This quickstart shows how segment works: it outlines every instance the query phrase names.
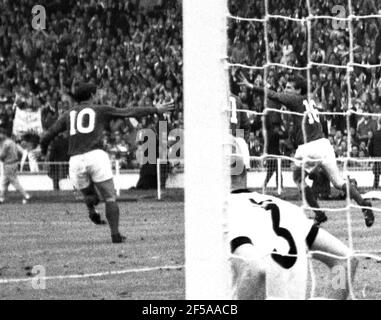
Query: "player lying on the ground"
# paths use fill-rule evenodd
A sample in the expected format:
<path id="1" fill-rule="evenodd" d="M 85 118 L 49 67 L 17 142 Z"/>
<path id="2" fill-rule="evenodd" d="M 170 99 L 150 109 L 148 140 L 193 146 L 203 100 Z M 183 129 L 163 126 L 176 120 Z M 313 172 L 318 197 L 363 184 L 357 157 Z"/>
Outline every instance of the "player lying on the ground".
<path id="1" fill-rule="evenodd" d="M 292 176 L 300 191 L 304 188 L 304 193 L 309 206 L 314 209 L 316 222 L 319 224 L 328 221 L 324 211 L 318 210 L 319 206 L 316 198 L 311 189 L 302 179 L 302 167 L 306 172 L 306 176 L 316 165 L 320 165 L 325 171 L 330 180 L 336 189 L 347 192 L 347 182 L 340 173 L 337 164 L 334 150 L 328 139 L 324 137 L 324 135 L 318 112 L 315 108 L 316 104 L 313 100 L 308 101 L 307 96 L 307 87 L 305 79 L 301 77 L 296 77 L 295 79 L 288 82 L 284 93 L 279 93 L 272 90 L 267 90 L 268 95 L 268 99 L 278 102 L 283 105 L 291 111 L 299 113 L 301 115 L 293 115 L 294 131 L 289 135 L 294 137 L 297 148 L 295 155 L 297 162 Z M 354 199 L 359 206 L 366 207 L 362 209 L 364 216 L 366 226 L 371 227 L 374 222 L 374 215 L 371 209 L 372 204 L 369 200 L 363 199 L 355 185 L 349 183 L 349 194 L 351 199 Z M 241 74 L 241 84 L 251 89 L 258 94 L 264 95 L 264 88 L 258 87 L 253 85 Z"/>
<path id="2" fill-rule="evenodd" d="M 20 149 L 12 139 L 8 138 L 6 130 L 4 128 L 0 128 L 0 161 L 3 162 L 3 173 L 0 180 L 0 204 L 4 203 L 6 194 L 8 190 L 10 184 L 12 184 L 16 190 L 22 194 L 23 198 L 23 204 L 26 204 L 30 198 L 30 196 L 24 189 L 20 183 L 18 177 L 18 154 L 23 152 Z"/>
<path id="3" fill-rule="evenodd" d="M 235 144 L 233 154 L 234 168 L 231 173 L 231 187 L 232 191 L 228 201 L 229 235 L 232 256 L 233 298 L 243 300 L 274 298 L 287 299 L 306 299 L 308 268 L 308 251 L 318 251 L 322 253 L 313 253 L 311 257 L 326 264 L 330 269 L 330 281 L 327 287 L 327 299 L 344 299 L 348 297 L 350 284 L 353 280 L 358 262 L 356 258 L 352 256 L 351 250 L 338 239 L 316 225 L 306 217 L 302 209 L 295 205 L 277 198 L 253 192 L 247 189 L 247 177 L 245 163 L 241 154 L 240 147 Z M 335 282 L 336 272 L 340 272 L 341 284 Z"/>
<path id="4" fill-rule="evenodd" d="M 95 209 L 100 200 L 96 191 L 97 189 L 102 197 L 106 204 L 106 215 L 111 231 L 112 243 L 120 243 L 125 241 L 125 237 L 120 234 L 119 229 L 119 207 L 116 201 L 116 196 L 113 179 L 112 168 L 108 154 L 102 148 L 103 132 L 113 118 L 139 117 L 156 113 L 164 113 L 173 109 L 173 104 L 158 105 L 157 107 L 142 107 L 119 109 L 104 105 L 98 105 L 94 103 L 94 99 L 96 92 L 96 88 L 93 84 L 82 83 L 77 89 L 75 95 L 75 99 L 79 104 L 63 114 L 44 136 L 41 142 L 42 153 L 45 155 L 49 144 L 55 136 L 64 131 L 69 131 L 69 148 L 68 153 L 70 157 L 69 166 L 70 178 L 73 182 L 74 186 L 82 192 L 84 199 L 89 211 L 89 217 L 96 224 L 104 224 L 100 216 Z"/>

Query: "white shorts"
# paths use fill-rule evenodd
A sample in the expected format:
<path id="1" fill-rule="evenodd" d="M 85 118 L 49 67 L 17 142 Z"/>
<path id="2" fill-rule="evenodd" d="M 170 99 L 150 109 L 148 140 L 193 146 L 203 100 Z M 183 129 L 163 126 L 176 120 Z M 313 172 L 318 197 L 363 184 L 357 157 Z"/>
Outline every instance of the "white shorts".
<path id="1" fill-rule="evenodd" d="M 322 139 L 315 140 L 299 146 L 296 151 L 295 156 L 296 160 L 295 165 L 302 168 L 302 160 L 312 159 L 312 161 L 305 163 L 305 170 L 310 171 L 314 167 L 319 164 L 332 164 L 332 163 L 336 165 L 336 159 L 334 150 L 328 139 L 324 138 L 320 138 Z"/>
<path id="2" fill-rule="evenodd" d="M 75 187 L 76 188 L 81 190 L 87 188 L 91 182 L 100 183 L 109 180 L 113 178 L 111 163 L 108 155 L 105 151 L 98 149 L 80 155 L 72 156 L 69 163 L 69 170 L 70 178 Z"/>
<path id="3" fill-rule="evenodd" d="M 311 159 L 314 161 L 305 162 L 304 168 L 308 173 L 319 164 L 325 169 L 329 179 L 332 183 L 334 187 L 340 189 L 346 182 L 342 176 L 339 170 L 337 165 L 335 153 L 333 147 L 330 143 L 328 139 L 322 138 L 299 146 L 296 151 L 295 156 L 296 159 L 295 164 L 298 168 L 302 167 L 302 159 Z"/>

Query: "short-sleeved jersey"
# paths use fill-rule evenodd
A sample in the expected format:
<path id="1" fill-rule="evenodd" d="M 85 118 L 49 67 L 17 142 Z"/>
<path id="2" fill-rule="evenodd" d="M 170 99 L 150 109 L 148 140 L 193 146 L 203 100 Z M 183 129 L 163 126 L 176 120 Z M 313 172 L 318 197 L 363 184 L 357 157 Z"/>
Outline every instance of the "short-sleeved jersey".
<path id="1" fill-rule="evenodd" d="M 228 204 L 228 224 L 229 240 L 232 241 L 237 238 L 245 237 L 250 239 L 260 260 L 266 271 L 267 298 L 296 299 L 306 299 L 308 266 L 307 251 L 315 239 L 318 229 L 313 226 L 313 222 L 307 218 L 300 207 L 274 197 L 245 190 L 230 194 Z M 265 210 L 264 203 L 269 204 Z"/>
<path id="2" fill-rule="evenodd" d="M 42 150 L 46 150 L 51 140 L 58 134 L 64 131 L 68 131 L 69 135 L 69 148 L 68 152 L 70 156 L 82 154 L 97 149 L 102 149 L 103 132 L 108 126 L 112 117 L 138 117 L 156 113 L 157 109 L 153 107 L 142 107 L 121 109 L 103 105 L 99 105 L 88 103 L 82 103 L 63 114 L 57 121 L 48 131 L 41 141 Z"/>
<path id="3" fill-rule="evenodd" d="M 268 89 L 268 99 L 279 103 L 294 112 L 300 113 L 300 115 L 293 115 L 294 128 L 290 135 L 295 139 L 293 139 L 296 145 L 297 146 L 323 138 L 324 134 L 319 115 L 316 109 L 316 105 L 313 100 L 309 101 L 306 96 L 296 94 L 280 93 Z M 307 115 L 305 123 L 305 132 L 306 136 L 304 139 L 303 126 L 304 119 L 303 114 L 307 111 Z M 264 94 L 264 89 L 259 87 L 254 87 L 254 91 L 261 94 Z"/>

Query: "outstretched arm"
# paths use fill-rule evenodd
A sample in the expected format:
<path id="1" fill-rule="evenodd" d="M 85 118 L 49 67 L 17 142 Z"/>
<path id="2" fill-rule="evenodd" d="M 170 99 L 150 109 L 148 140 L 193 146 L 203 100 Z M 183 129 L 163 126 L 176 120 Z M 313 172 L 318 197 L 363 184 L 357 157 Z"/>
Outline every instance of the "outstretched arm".
<path id="1" fill-rule="evenodd" d="M 303 109 L 303 97 L 297 94 L 279 93 L 273 90 L 267 89 L 267 95 L 268 99 L 272 100 L 281 104 L 285 106 L 292 111 L 301 112 Z M 256 93 L 264 96 L 265 92 L 265 88 L 252 85 L 242 74 L 241 77 L 241 81 L 238 85 L 242 85 L 252 90 Z"/>
<path id="2" fill-rule="evenodd" d="M 141 117 L 156 113 L 158 114 L 162 114 L 173 110 L 174 106 L 172 102 L 167 104 L 159 105 L 156 107 L 145 107 L 127 108 L 123 109 L 110 107 L 105 107 L 105 111 L 109 116 L 114 117 Z"/>

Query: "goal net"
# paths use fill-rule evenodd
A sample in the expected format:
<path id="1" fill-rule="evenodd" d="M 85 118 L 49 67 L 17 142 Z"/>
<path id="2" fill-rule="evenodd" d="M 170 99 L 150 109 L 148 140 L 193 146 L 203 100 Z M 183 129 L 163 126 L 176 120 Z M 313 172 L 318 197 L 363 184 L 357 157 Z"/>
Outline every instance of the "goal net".
<path id="1" fill-rule="evenodd" d="M 275 188 L 280 195 L 284 186 L 294 187 L 291 177 L 291 168 L 295 162 L 294 151 L 290 145 L 281 145 L 280 152 L 275 154 L 268 152 L 269 143 L 266 132 L 266 118 L 272 115 L 288 125 L 285 131 L 291 129 L 290 116 L 297 114 L 282 108 L 275 108 L 267 103 L 268 87 L 277 90 L 295 75 L 303 75 L 308 81 L 308 99 L 317 101 L 317 115 L 326 118 L 329 127 L 339 127 L 347 150 L 337 150 L 339 166 L 345 177 L 350 176 L 358 180 L 359 186 L 371 189 L 374 169 L 380 159 L 355 154 L 353 128 L 358 129 L 352 122 L 359 118 L 380 120 L 381 110 L 368 108 L 363 102 L 363 97 L 370 92 L 362 92 L 361 85 L 366 81 L 377 81 L 381 66 L 379 56 L 371 60 L 369 50 L 375 46 L 371 39 L 362 38 L 364 30 L 371 32 L 381 31 L 381 15 L 376 1 L 374 6 L 365 9 L 355 0 L 342 1 L 342 5 L 331 8 L 329 2 L 314 0 L 298 0 L 288 1 L 256 0 L 204 1 L 198 0 L 183 2 L 184 30 L 185 138 L 185 160 L 187 167 L 185 172 L 186 220 L 186 286 L 187 298 L 207 299 L 228 298 L 229 290 L 228 264 L 229 254 L 226 233 L 225 201 L 228 193 L 228 165 L 223 159 L 223 145 L 228 133 L 228 122 L 245 114 L 249 120 L 249 128 L 258 118 L 263 121 L 260 136 L 244 138 L 259 150 L 253 150 L 251 181 L 249 175 L 249 185 L 268 192 L 258 181 L 264 180 L 270 159 L 275 170 L 283 173 L 269 181 L 268 188 Z M 321 210 L 345 216 L 343 220 L 346 231 L 346 243 L 356 257 L 369 259 L 374 262 L 381 261 L 379 247 L 366 245 L 356 239 L 374 235 L 357 225 L 352 216 L 358 215 L 361 208 L 352 203 L 347 192 L 343 201 Z M 250 81 L 265 88 L 263 99 L 252 98 L 239 86 L 239 73 L 244 74 Z M 311 261 L 309 298 L 316 298 L 317 275 Z M 230 109 L 229 98 L 230 92 L 240 97 L 249 106 Z M 340 86 L 330 87 L 335 82 L 329 79 L 327 88 L 318 87 L 319 77 L 332 77 L 340 80 Z M 351 299 L 361 298 L 360 289 L 356 283 L 350 289 Z M 332 52 L 326 52 L 323 40 L 333 41 Z M 307 213 L 311 211 L 302 193 L 302 206 Z M 334 89 L 338 95 L 328 95 Z M 299 116 L 306 118 L 306 113 L 300 113 Z M 376 220 L 379 209 L 375 207 Z M 279 40 L 279 29 L 283 37 Z M 211 164 L 211 157 L 216 160 Z M 359 77 L 363 82 L 357 83 Z"/>

